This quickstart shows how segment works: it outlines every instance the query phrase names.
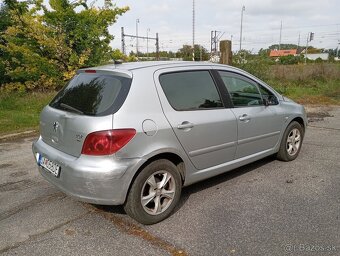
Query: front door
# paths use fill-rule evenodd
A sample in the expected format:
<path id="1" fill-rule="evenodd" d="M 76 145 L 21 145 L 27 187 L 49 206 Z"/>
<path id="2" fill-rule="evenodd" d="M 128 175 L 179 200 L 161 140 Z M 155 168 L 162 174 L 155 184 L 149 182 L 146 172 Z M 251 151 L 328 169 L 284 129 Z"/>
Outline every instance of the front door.
<path id="1" fill-rule="evenodd" d="M 278 101 L 274 99 L 274 94 L 270 95 L 271 101 L 266 100 L 268 104 L 264 105 L 263 96 L 266 92 L 270 94 L 269 90 L 262 87 L 250 79 L 242 75 L 224 71 L 218 71 L 230 95 L 234 107 L 232 110 L 237 119 L 238 127 L 238 143 L 236 155 L 236 159 L 273 149 L 279 141 L 280 133 L 283 122 L 283 117 L 277 111 L 277 107 Z"/>

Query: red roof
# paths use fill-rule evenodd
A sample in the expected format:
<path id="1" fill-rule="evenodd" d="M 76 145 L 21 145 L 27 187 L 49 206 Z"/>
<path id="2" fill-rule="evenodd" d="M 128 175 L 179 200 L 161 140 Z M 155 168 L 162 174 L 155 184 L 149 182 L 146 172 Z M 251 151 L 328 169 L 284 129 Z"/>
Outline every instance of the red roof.
<path id="1" fill-rule="evenodd" d="M 297 49 L 291 49 L 289 50 L 272 50 L 270 51 L 270 55 L 268 56 L 273 57 L 278 57 L 282 56 L 295 55 L 297 54 Z"/>

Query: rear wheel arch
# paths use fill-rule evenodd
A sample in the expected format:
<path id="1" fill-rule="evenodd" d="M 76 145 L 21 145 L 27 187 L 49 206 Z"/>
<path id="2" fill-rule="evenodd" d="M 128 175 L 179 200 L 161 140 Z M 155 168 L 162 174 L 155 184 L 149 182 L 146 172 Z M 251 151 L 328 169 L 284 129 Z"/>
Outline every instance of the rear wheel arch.
<path id="1" fill-rule="evenodd" d="M 161 153 L 153 156 L 149 158 L 146 162 L 141 165 L 133 176 L 133 177 L 130 182 L 129 187 L 127 191 L 127 195 L 129 193 L 130 189 L 136 178 L 144 168 L 153 162 L 161 159 L 165 159 L 170 161 L 171 162 L 176 166 L 178 171 L 180 174 L 183 186 L 185 179 L 185 165 L 184 161 L 181 157 L 174 153 L 166 152 L 168 153 Z"/>
<path id="2" fill-rule="evenodd" d="M 156 223 L 170 216 L 179 201 L 183 184 L 183 179 L 180 171 L 183 165 L 180 157 L 174 154 L 168 154 L 164 153 L 155 156 L 151 158 L 140 167 L 131 181 L 126 197 L 124 205 L 124 209 L 127 214 L 139 222 L 147 225 Z"/>

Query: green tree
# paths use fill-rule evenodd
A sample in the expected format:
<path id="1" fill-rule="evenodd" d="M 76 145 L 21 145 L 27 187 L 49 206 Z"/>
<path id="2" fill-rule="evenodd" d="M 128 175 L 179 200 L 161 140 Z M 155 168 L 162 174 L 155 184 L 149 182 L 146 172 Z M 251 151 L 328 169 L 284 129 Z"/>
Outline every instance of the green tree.
<path id="1" fill-rule="evenodd" d="M 264 57 L 268 57 L 270 52 L 270 50 L 269 49 L 265 49 L 261 48 L 258 53 L 258 55 Z"/>
<path id="2" fill-rule="evenodd" d="M 279 49 L 283 50 L 296 49 L 299 47 L 295 44 L 274 44 L 268 47 L 270 48 L 268 49 L 273 50 L 281 48 Z"/>
<path id="3" fill-rule="evenodd" d="M 111 58 L 114 60 L 120 60 L 127 61 L 127 56 L 122 53 L 119 49 L 115 49 L 112 51 Z"/>
<path id="4" fill-rule="evenodd" d="M 7 29 L 8 27 L 12 25 L 11 17 L 10 15 L 9 8 L 5 3 L 1 3 L 3 4 L 0 4 L 0 35 L 4 33 Z M 6 75 L 6 64 L 10 57 L 7 53 L 7 52 L 0 48 L 0 86 L 5 83 L 10 81 L 10 77 Z M 6 45 L 7 43 L 5 39 L 0 36 L 0 45 Z"/>
<path id="5" fill-rule="evenodd" d="M 199 45 L 194 45 L 195 57 L 195 61 L 198 61 L 202 59 L 203 61 L 208 60 L 209 60 L 209 56 L 210 58 L 208 51 L 203 46 Z M 186 61 L 191 61 L 192 59 L 193 50 L 192 46 L 188 45 L 183 45 L 183 47 L 178 50 L 177 55 L 179 57 Z"/>
<path id="6" fill-rule="evenodd" d="M 72 77 L 77 69 L 82 67 L 98 65 L 106 62 L 112 58 L 113 51 L 109 44 L 113 37 L 108 31 L 108 27 L 116 22 L 117 17 L 127 11 L 129 7 L 118 8 L 110 0 L 105 0 L 103 7 L 88 6 L 86 0 L 71 1 L 65 0 L 50 0 L 49 4 L 51 8 L 47 8 L 42 0 L 32 0 L 26 1 L 6 0 L 5 4 L 9 10 L 9 14 L 12 22 L 1 35 L 1 39 L 7 43 L 0 46 L 0 50 L 11 56 L 5 64 L 6 75 L 12 80 L 6 84 L 8 88 L 24 90 L 60 87 L 64 82 Z"/>
<path id="7" fill-rule="evenodd" d="M 289 55 L 287 56 L 281 56 L 279 59 L 280 64 L 287 65 L 297 64 L 301 62 L 303 62 L 303 58 L 301 56 L 297 56 Z"/>
<path id="8" fill-rule="evenodd" d="M 192 46 L 188 45 L 183 45 L 183 47 L 178 50 L 177 56 L 179 56 L 181 58 L 186 61 L 190 60 L 191 62 L 192 58 L 192 54 L 193 50 Z"/>
<path id="9" fill-rule="evenodd" d="M 261 55 L 257 54 L 252 54 L 250 51 L 242 50 L 237 53 L 238 54 L 233 55 L 233 66 L 235 66 L 240 68 L 256 76 L 265 81 L 269 79 L 270 75 L 270 66 L 274 64 L 276 62 L 270 58 L 266 55 L 262 54 Z"/>

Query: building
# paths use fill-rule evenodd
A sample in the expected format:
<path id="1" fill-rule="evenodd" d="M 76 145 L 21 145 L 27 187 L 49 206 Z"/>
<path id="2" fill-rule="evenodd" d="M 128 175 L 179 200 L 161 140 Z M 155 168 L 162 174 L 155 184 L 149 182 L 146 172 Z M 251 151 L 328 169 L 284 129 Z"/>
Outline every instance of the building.
<path id="1" fill-rule="evenodd" d="M 327 61 L 329 58 L 329 53 L 308 53 L 308 51 L 306 57 L 308 58 L 306 59 L 312 60 L 316 61 L 315 60 L 320 58 L 321 59 L 325 61 Z"/>
<path id="2" fill-rule="evenodd" d="M 297 54 L 297 49 L 290 49 L 286 50 L 271 50 L 269 55 L 270 57 L 274 57 L 289 56 L 289 55 L 296 56 Z"/>

